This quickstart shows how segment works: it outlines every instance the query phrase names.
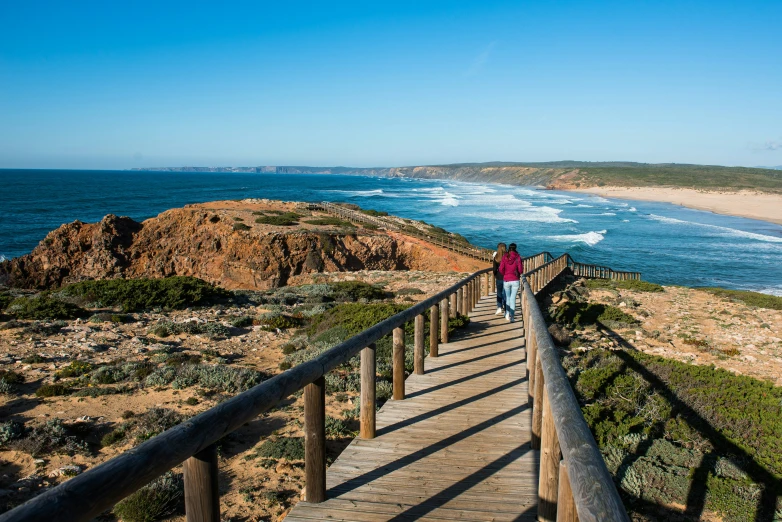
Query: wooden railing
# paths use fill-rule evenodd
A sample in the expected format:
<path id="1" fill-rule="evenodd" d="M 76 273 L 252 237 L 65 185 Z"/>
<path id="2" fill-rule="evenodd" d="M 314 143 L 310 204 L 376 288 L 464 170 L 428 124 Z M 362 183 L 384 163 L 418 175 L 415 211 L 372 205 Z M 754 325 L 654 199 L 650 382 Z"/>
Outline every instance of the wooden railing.
<path id="1" fill-rule="evenodd" d="M 538 520 L 564 522 L 630 522 L 612 479 L 567 378 L 535 297 L 552 281 L 575 265 L 579 269 L 591 266 L 573 262 L 568 253 L 527 271 L 522 279 L 521 297 L 526 339 L 529 394 L 533 407 L 532 432 L 532 447 L 539 450 Z M 618 274 L 628 274 L 623 272 L 612 272 Z"/>
<path id="2" fill-rule="evenodd" d="M 0 522 L 66 521 L 85 521 L 90 520 L 177 465 L 184 463 L 185 510 L 188 522 L 219 522 L 218 463 L 215 443 L 299 390 L 304 389 L 305 473 L 305 495 L 308 502 L 319 503 L 326 499 L 325 404 L 325 375 L 360 353 L 360 438 L 375 438 L 376 372 L 375 343 L 389 334 L 393 335 L 392 367 L 394 399 L 404 399 L 404 324 L 414 321 L 414 374 L 424 374 L 424 313 L 430 316 L 429 357 L 438 357 L 439 343 L 448 343 L 448 319 L 459 314 L 466 315 L 476 306 L 481 297 L 495 291 L 493 272 L 488 268 L 476 272 L 443 291 L 383 321 L 312 359 L 282 373 L 47 491 L 1 516 Z M 524 313 L 531 395 L 534 399 L 533 416 L 533 438 L 541 448 L 541 513 L 557 513 L 577 513 L 581 521 L 605 520 L 627 521 L 616 490 L 567 381 L 530 285 L 538 292 L 573 264 L 567 253 L 555 259 L 546 252 L 522 259 L 527 271 L 523 277 L 522 308 Z"/>
<path id="3" fill-rule="evenodd" d="M 300 207 L 312 210 L 320 210 L 354 223 L 364 223 L 374 225 L 378 227 L 400 232 L 423 240 L 459 254 L 491 263 L 492 251 L 454 240 L 449 237 L 431 235 L 413 226 L 403 228 L 392 220 L 373 216 L 339 205 L 327 202 L 319 203 L 299 203 Z"/>

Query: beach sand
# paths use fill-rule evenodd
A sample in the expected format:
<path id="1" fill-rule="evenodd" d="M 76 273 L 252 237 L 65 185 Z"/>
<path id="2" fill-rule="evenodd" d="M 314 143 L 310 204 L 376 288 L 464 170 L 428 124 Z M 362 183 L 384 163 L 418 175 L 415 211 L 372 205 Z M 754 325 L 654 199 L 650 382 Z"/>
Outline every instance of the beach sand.
<path id="1" fill-rule="evenodd" d="M 677 204 L 690 208 L 709 211 L 716 213 L 761 220 L 778 224 L 782 224 L 782 195 L 753 192 L 749 191 L 729 192 L 725 191 L 713 192 L 679 188 L 665 187 L 620 187 L 606 186 L 575 189 L 566 189 L 570 191 L 594 194 L 602 197 L 635 200 L 666 202 Z"/>

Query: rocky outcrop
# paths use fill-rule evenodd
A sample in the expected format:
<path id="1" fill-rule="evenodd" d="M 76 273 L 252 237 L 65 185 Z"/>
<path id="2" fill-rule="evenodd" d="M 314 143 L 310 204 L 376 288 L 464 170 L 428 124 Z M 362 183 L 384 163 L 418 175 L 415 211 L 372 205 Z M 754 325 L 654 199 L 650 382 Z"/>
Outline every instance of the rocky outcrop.
<path id="1" fill-rule="evenodd" d="M 83 280 L 125 277 L 163 277 L 175 275 L 195 276 L 230 289 L 266 289 L 285 285 L 290 277 L 307 273 L 364 270 L 472 270 L 482 267 L 477 261 L 460 257 L 414 238 L 359 229 L 353 232 L 334 230 L 270 227 L 255 224 L 248 230 L 235 230 L 231 210 L 195 205 L 180 209 L 173 209 L 140 223 L 129 218 L 109 215 L 98 223 L 88 224 L 77 222 L 64 225 L 50 233 L 30 254 L 0 263 L 0 284 L 22 288 L 48 289 Z"/>

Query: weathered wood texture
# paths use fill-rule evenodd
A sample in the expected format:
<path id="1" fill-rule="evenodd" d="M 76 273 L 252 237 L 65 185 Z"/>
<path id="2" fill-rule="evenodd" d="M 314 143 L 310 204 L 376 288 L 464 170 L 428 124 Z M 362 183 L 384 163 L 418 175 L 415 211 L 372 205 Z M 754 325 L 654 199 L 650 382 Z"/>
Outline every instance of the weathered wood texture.
<path id="1" fill-rule="evenodd" d="M 185 503 L 187 515 L 187 522 L 220 522 L 220 509 L 218 487 L 218 467 L 216 446 L 212 445 L 186 460 L 183 467 L 185 487 Z"/>
<path id="2" fill-rule="evenodd" d="M 375 437 L 376 431 L 376 349 L 374 343 L 361 350 L 360 363 L 361 390 L 360 395 L 360 437 L 366 439 L 371 439 Z"/>
<path id="3" fill-rule="evenodd" d="M 322 503 L 299 502 L 287 517 L 288 522 L 323 520 L 377 521 L 386 520 L 536 520 L 538 453 L 529 449 L 531 410 L 528 404 L 523 329 L 522 320 L 509 324 L 500 316 L 494 316 L 496 297 L 492 294 L 481 300 L 471 315 L 472 321 L 466 333 L 461 333 L 449 343 L 440 345 L 439 357 L 425 359 L 425 375 L 411 375 L 407 380 L 407 400 L 388 401 L 378 413 L 376 439 L 354 439 L 327 471 L 328 499 Z"/>
<path id="4" fill-rule="evenodd" d="M 400 327 L 393 330 L 392 348 L 393 400 L 403 400 L 405 397 L 405 370 L 404 366 L 405 362 L 405 337 L 404 328 Z"/>
<path id="5" fill-rule="evenodd" d="M 430 320 L 429 357 L 438 357 L 439 339 L 438 335 L 439 321 L 439 310 L 438 305 L 433 305 L 430 309 Z"/>
<path id="6" fill-rule="evenodd" d="M 325 427 L 325 400 L 326 384 L 323 376 L 304 388 L 305 446 L 305 475 L 306 497 L 309 502 L 316 503 L 325 501 L 326 479 L 326 450 Z"/>

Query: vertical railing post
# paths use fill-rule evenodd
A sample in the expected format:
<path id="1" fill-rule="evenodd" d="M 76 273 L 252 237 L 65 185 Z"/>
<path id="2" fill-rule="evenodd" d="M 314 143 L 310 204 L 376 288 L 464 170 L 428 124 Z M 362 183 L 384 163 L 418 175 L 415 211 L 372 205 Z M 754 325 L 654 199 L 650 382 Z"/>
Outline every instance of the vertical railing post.
<path id="1" fill-rule="evenodd" d="M 189 458 L 184 463 L 185 514 L 187 522 L 220 522 L 220 509 L 218 483 L 218 467 L 216 445 L 211 445 Z"/>
<path id="2" fill-rule="evenodd" d="M 303 392 L 305 425 L 305 498 L 307 502 L 316 503 L 324 502 L 326 498 L 326 446 L 325 423 L 325 378 L 322 376 L 306 386 Z"/>
<path id="3" fill-rule="evenodd" d="M 376 353 L 375 344 L 373 343 L 361 350 L 361 376 L 360 419 L 360 437 L 366 439 L 371 439 L 375 437 L 376 429 Z"/>
<path id="4" fill-rule="evenodd" d="M 448 325 L 449 315 L 448 308 L 449 302 L 447 298 L 441 301 L 440 319 L 440 339 L 441 343 L 448 343 Z M 439 347 L 438 350 L 439 353 Z"/>
<path id="5" fill-rule="evenodd" d="M 392 368 L 393 400 L 405 400 L 405 335 L 403 326 L 393 329 L 392 340 Z"/>
<path id="6" fill-rule="evenodd" d="M 457 313 L 460 314 L 464 315 L 464 311 L 463 296 L 464 294 L 463 287 L 459 287 L 459 288 L 456 293 L 456 305 Z"/>
<path id="7" fill-rule="evenodd" d="M 429 356 L 432 357 L 438 357 L 439 353 L 438 337 L 439 319 L 439 314 L 438 305 L 436 304 L 430 307 L 430 323 Z"/>
<path id="8" fill-rule="evenodd" d="M 458 296 L 458 291 L 456 291 L 449 296 L 449 307 L 447 316 L 454 319 L 457 315 L 458 309 L 458 304 L 457 300 Z"/>
<path id="9" fill-rule="evenodd" d="M 420 314 L 415 317 L 414 328 L 414 373 L 420 375 L 424 375 L 424 326 L 425 318 L 423 314 Z"/>
<path id="10" fill-rule="evenodd" d="M 561 458 L 561 453 L 554 420 L 552 414 L 547 389 L 544 385 L 542 394 L 543 402 L 543 412 L 541 440 L 538 503 L 538 521 L 555 522 L 556 518 L 558 490 L 558 483 L 559 465 Z"/>
<path id="11" fill-rule="evenodd" d="M 531 432 L 531 448 L 540 450 L 541 444 L 542 422 L 545 390 L 545 379 L 540 362 L 540 358 L 537 354 L 535 359 L 534 384 L 534 391 L 533 410 Z"/>
<path id="12" fill-rule="evenodd" d="M 578 522 L 578 517 L 570 481 L 566 466 L 563 459 L 559 465 L 558 489 L 556 522 Z"/>

